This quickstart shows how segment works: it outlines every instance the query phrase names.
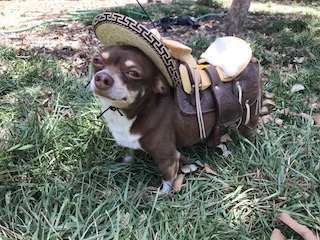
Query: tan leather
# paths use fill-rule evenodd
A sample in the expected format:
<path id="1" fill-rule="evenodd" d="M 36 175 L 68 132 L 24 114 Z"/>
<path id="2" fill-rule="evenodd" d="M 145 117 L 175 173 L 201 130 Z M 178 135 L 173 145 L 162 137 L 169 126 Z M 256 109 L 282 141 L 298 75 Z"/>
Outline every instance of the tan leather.
<path id="1" fill-rule="evenodd" d="M 186 65 L 180 65 L 179 68 L 180 75 L 183 82 L 182 83 L 184 89 L 186 93 L 191 93 L 192 89 L 192 83 L 194 78 L 196 77 L 200 78 L 199 73 L 194 67 L 197 68 L 197 64 L 198 65 L 196 61 L 193 57 L 191 53 L 192 53 L 192 49 L 185 45 L 179 42 L 173 40 L 163 39 L 163 43 L 169 50 L 170 51 L 170 55 L 175 59 L 180 61 L 186 63 Z M 189 65 L 189 70 L 188 68 Z"/>
<path id="2" fill-rule="evenodd" d="M 193 90 L 194 78 L 197 77 L 200 83 L 200 89 L 203 90 L 207 89 L 211 84 L 210 76 L 208 74 L 204 69 L 210 65 L 206 63 L 206 59 L 201 59 L 197 62 L 192 55 L 192 49 L 185 45 L 179 42 L 172 40 L 166 39 L 162 39 L 163 44 L 169 49 L 171 56 L 177 61 L 185 64 L 180 64 L 178 69 L 181 77 L 182 83 L 183 88 L 186 93 L 191 94 Z M 248 65 L 251 59 L 251 52 L 246 54 L 245 58 L 242 61 L 242 67 L 238 69 L 238 72 L 232 76 L 228 76 L 222 68 L 218 66 L 215 66 L 217 72 L 222 82 L 227 82 L 231 81 L 237 77 Z M 246 57 L 250 55 L 250 59 Z M 244 40 L 239 41 L 240 43 Z M 196 69 L 193 68 L 196 66 Z"/>
<path id="3" fill-rule="evenodd" d="M 162 41 L 163 44 L 169 49 L 170 53 L 173 58 L 181 60 L 179 59 L 184 56 L 192 53 L 192 49 L 189 47 L 179 42 L 172 40 L 163 38 Z"/>
<path id="4" fill-rule="evenodd" d="M 209 77 L 203 70 L 203 66 L 197 64 L 198 63 L 192 55 L 192 49 L 185 45 L 179 42 L 172 40 L 167 39 L 163 39 L 162 41 L 164 45 L 168 48 L 171 55 L 175 60 L 181 62 L 186 63 L 179 66 L 179 70 L 182 81 L 182 85 L 185 92 L 189 94 L 192 92 L 193 88 L 194 78 L 197 77 L 200 83 L 200 90 L 204 90 L 210 86 L 211 84 Z"/>
<path id="5" fill-rule="evenodd" d="M 247 60 L 249 61 L 245 63 L 241 69 L 239 69 L 239 70 L 235 75 L 231 76 L 231 77 L 227 75 L 223 69 L 219 67 L 215 67 L 219 75 L 222 82 L 228 82 L 233 80 L 242 73 L 243 70 L 247 67 L 250 62 L 251 58 Z"/>

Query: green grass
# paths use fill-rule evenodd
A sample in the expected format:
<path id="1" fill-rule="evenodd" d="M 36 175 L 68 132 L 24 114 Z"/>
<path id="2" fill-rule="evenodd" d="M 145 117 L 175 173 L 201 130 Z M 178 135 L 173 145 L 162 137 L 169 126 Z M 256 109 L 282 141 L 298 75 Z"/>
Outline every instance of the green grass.
<path id="1" fill-rule="evenodd" d="M 288 20 L 284 23 L 272 22 L 258 33 L 246 38 L 251 44 L 257 57 L 262 61 L 263 77 L 270 79 L 264 89 L 275 94 L 274 118 L 281 118 L 285 121 L 282 128 L 272 122 L 262 126 L 256 140 L 252 144 L 231 131 L 234 141 L 227 144 L 233 155 L 225 159 L 215 151 L 201 144 L 182 150 L 193 161 L 200 159 L 209 164 L 219 175 L 212 176 L 200 171 L 188 175 L 181 192 L 160 197 L 157 188 L 161 182 L 161 175 L 156 165 L 148 155 L 142 152 L 137 153 L 135 164 L 129 166 L 121 163 L 122 150 L 111 138 L 104 120 L 95 118 L 100 112 L 99 103 L 83 85 L 83 81 L 64 69 L 67 63 L 28 51 L 17 56 L 18 50 L 0 46 L 0 235 L 2 239 L 235 239 L 269 239 L 273 228 L 279 228 L 288 239 L 301 239 L 292 229 L 274 220 L 280 212 L 288 212 L 298 221 L 320 235 L 320 127 L 312 126 L 305 118 L 282 116 L 281 110 L 288 107 L 296 113 L 302 112 L 313 115 L 320 114 L 320 110 L 310 108 L 310 99 L 320 95 L 319 68 L 320 52 L 319 48 L 320 30 L 319 21 L 307 17 L 302 19 L 303 24 Z M 188 43 L 198 51 L 209 41 L 203 36 L 196 36 Z M 306 90 L 296 93 L 289 92 L 294 83 L 304 84 Z M 294 57 L 308 56 L 306 60 L 299 64 L 294 62 Z M 295 31 L 295 25 L 303 27 L 302 31 Z M 316 59 L 308 57 L 310 51 Z M 282 70 L 290 64 L 292 68 Z"/>

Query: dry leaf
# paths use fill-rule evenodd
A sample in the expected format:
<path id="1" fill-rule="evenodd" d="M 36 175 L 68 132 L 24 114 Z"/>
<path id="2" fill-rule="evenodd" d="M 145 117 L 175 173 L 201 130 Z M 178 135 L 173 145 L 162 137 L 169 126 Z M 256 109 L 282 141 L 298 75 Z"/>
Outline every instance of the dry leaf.
<path id="1" fill-rule="evenodd" d="M 49 98 L 47 98 L 43 100 L 41 104 L 43 107 L 48 107 L 48 104 Z"/>
<path id="2" fill-rule="evenodd" d="M 231 142 L 232 140 L 230 136 L 231 135 L 225 134 L 220 137 L 220 142 L 224 143 L 227 142 Z"/>
<path id="3" fill-rule="evenodd" d="M 71 114 L 69 110 L 67 109 L 62 109 L 60 112 L 62 115 L 63 116 L 68 119 L 71 118 Z"/>
<path id="4" fill-rule="evenodd" d="M 317 96 L 313 96 L 310 100 L 310 104 L 309 102 L 308 107 L 314 110 L 320 110 L 320 104 L 319 97 Z"/>
<path id="5" fill-rule="evenodd" d="M 316 123 L 315 122 L 312 116 L 308 114 L 304 113 L 300 113 L 299 115 L 309 121 L 312 126 Z"/>
<path id="6" fill-rule="evenodd" d="M 301 91 L 305 89 L 305 87 L 301 84 L 294 84 L 291 89 L 292 94 L 293 93 Z"/>
<path id="7" fill-rule="evenodd" d="M 269 113 L 270 112 L 268 107 L 267 106 L 263 106 L 260 110 L 260 114 L 263 115 L 265 115 Z"/>
<path id="8" fill-rule="evenodd" d="M 64 117 L 68 119 L 71 118 L 71 114 L 70 113 L 66 113 L 65 115 L 64 113 Z"/>
<path id="9" fill-rule="evenodd" d="M 205 165 L 199 160 L 198 159 L 195 163 L 199 166 L 203 168 L 204 168 Z"/>
<path id="10" fill-rule="evenodd" d="M 191 165 L 182 165 L 180 168 L 181 171 L 186 174 L 186 173 L 190 173 L 195 171 L 199 168 L 194 164 L 189 164 Z"/>
<path id="11" fill-rule="evenodd" d="M 317 240 L 317 238 L 315 234 L 306 226 L 299 223 L 295 220 L 287 213 L 283 213 L 285 212 L 278 214 L 277 219 L 279 220 L 288 226 L 296 232 L 303 238 L 306 240 Z"/>
<path id="12" fill-rule="evenodd" d="M 262 179 L 262 177 L 261 170 L 257 168 L 256 170 L 255 177 L 254 175 L 253 179 L 258 180 Z"/>
<path id="13" fill-rule="evenodd" d="M 230 154 L 231 156 L 231 151 L 228 151 L 227 146 L 224 144 L 220 144 L 216 147 L 219 148 L 222 150 L 222 154 L 226 159 Z"/>
<path id="14" fill-rule="evenodd" d="M 179 192 L 181 191 L 183 182 L 185 177 L 185 174 L 179 174 L 175 180 L 173 182 L 172 187 L 174 191 Z"/>
<path id="15" fill-rule="evenodd" d="M 275 119 L 275 122 L 278 127 L 282 127 L 283 125 L 283 120 L 281 119 Z"/>
<path id="16" fill-rule="evenodd" d="M 273 114 L 269 114 L 262 116 L 261 119 L 263 123 L 263 124 L 267 124 L 268 123 L 273 122 L 274 117 Z"/>
<path id="17" fill-rule="evenodd" d="M 55 110 L 53 108 L 49 107 L 44 107 L 44 109 L 49 113 L 51 113 Z"/>
<path id="18" fill-rule="evenodd" d="M 291 114 L 291 112 L 289 108 L 284 108 L 286 109 L 281 109 L 279 113 L 285 116 L 290 116 Z"/>
<path id="19" fill-rule="evenodd" d="M 265 97 L 269 99 L 272 99 L 276 96 L 274 95 L 276 94 L 272 93 L 265 91 L 264 93 Z"/>
<path id="20" fill-rule="evenodd" d="M 272 107 L 276 106 L 275 102 L 273 100 L 269 99 L 264 99 L 262 103 L 262 106 L 268 106 L 268 107 L 272 106 Z"/>
<path id="21" fill-rule="evenodd" d="M 43 72 L 42 71 L 41 75 L 43 78 L 48 79 L 52 78 L 53 74 L 54 73 L 50 70 L 47 70 Z"/>
<path id="22" fill-rule="evenodd" d="M 300 64 L 304 62 L 306 58 L 307 57 L 294 57 L 293 63 L 294 62 L 299 63 Z"/>
<path id="23" fill-rule="evenodd" d="M 281 67 L 281 70 L 285 72 L 287 72 L 292 71 L 293 67 L 293 64 L 288 64 L 288 66 L 285 66 Z"/>
<path id="24" fill-rule="evenodd" d="M 281 201 L 285 201 L 289 198 L 288 197 L 282 196 L 278 196 L 277 199 Z"/>
<path id="25" fill-rule="evenodd" d="M 320 115 L 317 115 L 313 116 L 313 118 L 317 126 L 320 126 Z"/>
<path id="26" fill-rule="evenodd" d="M 44 91 L 42 91 L 41 93 L 40 91 L 39 98 L 43 98 L 47 96 L 46 92 Z"/>
<path id="27" fill-rule="evenodd" d="M 52 95 L 52 94 L 51 90 L 47 89 L 45 90 L 40 92 L 38 97 L 41 98 L 45 98 Z"/>
<path id="28" fill-rule="evenodd" d="M 261 78 L 261 80 L 259 80 L 263 83 L 268 83 L 270 81 L 266 78 Z"/>
<path id="29" fill-rule="evenodd" d="M 277 229 L 275 228 L 272 233 L 271 238 L 270 236 L 270 240 L 286 240 L 286 239 L 279 229 Z"/>
<path id="30" fill-rule="evenodd" d="M 313 60 L 317 60 L 317 58 L 313 53 L 309 52 L 308 51 L 309 57 Z"/>
<path id="31" fill-rule="evenodd" d="M 223 183 L 222 187 L 222 191 L 227 192 L 232 191 L 235 189 L 233 187 L 226 183 Z"/>
<path id="32" fill-rule="evenodd" d="M 309 106 L 308 107 L 314 110 L 320 110 L 320 104 L 318 103 L 311 103 L 307 105 Z"/>
<path id="33" fill-rule="evenodd" d="M 205 164 L 204 167 L 205 172 L 209 174 L 211 174 L 217 176 L 217 173 L 210 168 L 208 164 Z"/>

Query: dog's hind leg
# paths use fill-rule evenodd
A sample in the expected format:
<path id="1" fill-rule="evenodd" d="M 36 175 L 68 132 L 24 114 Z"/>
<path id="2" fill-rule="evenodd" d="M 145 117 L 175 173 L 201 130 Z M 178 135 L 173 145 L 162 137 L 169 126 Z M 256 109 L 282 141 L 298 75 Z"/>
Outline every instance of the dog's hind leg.
<path id="1" fill-rule="evenodd" d="M 189 157 L 183 156 L 185 155 L 180 154 L 180 158 L 179 161 L 180 165 L 188 164 L 189 162 Z"/>

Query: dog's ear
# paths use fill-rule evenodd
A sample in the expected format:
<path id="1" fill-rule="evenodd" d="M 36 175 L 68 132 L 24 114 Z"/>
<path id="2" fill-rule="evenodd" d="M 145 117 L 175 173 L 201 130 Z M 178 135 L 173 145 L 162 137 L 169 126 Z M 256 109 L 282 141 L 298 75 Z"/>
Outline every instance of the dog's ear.
<path id="1" fill-rule="evenodd" d="M 167 95 L 169 93 L 169 89 L 170 87 L 167 81 L 163 75 L 162 74 L 158 74 L 155 79 L 153 88 L 155 93 L 162 95 Z"/>

